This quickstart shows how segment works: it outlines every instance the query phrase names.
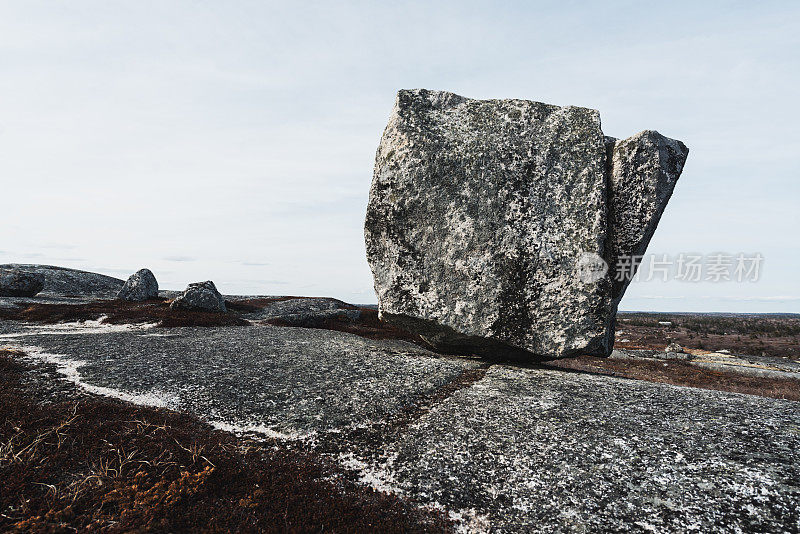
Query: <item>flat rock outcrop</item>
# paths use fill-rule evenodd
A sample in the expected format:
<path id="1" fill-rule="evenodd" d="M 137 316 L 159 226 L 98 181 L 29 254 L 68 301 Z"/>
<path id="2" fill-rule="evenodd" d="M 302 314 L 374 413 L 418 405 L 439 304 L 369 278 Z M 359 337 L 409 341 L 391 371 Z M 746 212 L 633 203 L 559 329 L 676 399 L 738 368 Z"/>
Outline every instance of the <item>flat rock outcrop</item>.
<path id="1" fill-rule="evenodd" d="M 20 270 L 44 276 L 44 286 L 41 293 L 51 296 L 77 297 L 84 298 L 114 298 L 124 284 L 124 281 L 113 277 L 96 273 L 56 266 L 33 264 L 2 264 L 0 269 Z"/>
<path id="2" fill-rule="evenodd" d="M 378 150 L 365 225 L 367 255 L 375 280 L 381 318 L 416 333 L 441 350 L 538 359 L 564 357 L 578 353 L 609 354 L 613 344 L 613 320 L 625 284 L 614 286 L 616 257 L 646 248 L 687 155 L 685 145 L 648 131 L 621 142 L 603 136 L 598 111 L 572 106 L 563 107 L 522 100 L 472 100 L 445 91 L 400 91 Z M 612 212 L 613 206 L 621 207 L 619 218 Z M 618 222 L 634 213 L 637 219 Z M 615 234 L 612 227 L 619 224 L 623 230 Z"/>
<path id="3" fill-rule="evenodd" d="M 360 319 L 361 311 L 355 306 L 333 298 L 319 297 L 312 298 L 304 297 L 302 298 L 284 298 L 268 304 L 258 311 L 245 314 L 245 318 L 249 320 L 264 320 L 271 322 L 279 321 L 282 325 L 289 326 L 318 327 L 324 324 L 326 320 L 337 319 L 354 322 Z"/>
<path id="4" fill-rule="evenodd" d="M 797 532 L 800 521 L 798 402 L 562 370 L 547 365 L 534 368 L 485 364 L 475 359 L 446 357 L 397 340 L 372 341 L 340 332 L 299 328 L 190 328 L 155 330 L 138 325 L 123 331 L 110 325 L 73 330 L 66 336 L 63 325 L 35 325 L 0 320 L 3 344 L 28 352 L 39 367 L 57 368 L 69 381 L 31 380 L 42 387 L 42 398 L 50 400 L 68 383 L 79 383 L 89 391 L 152 405 L 181 409 L 213 423 L 218 428 L 256 434 L 268 446 L 291 439 L 300 450 L 330 454 L 329 459 L 354 469 L 354 476 L 382 491 L 408 496 L 424 506 L 435 506 L 458 519 L 460 530 L 471 532 L 754 532 Z"/>
<path id="5" fill-rule="evenodd" d="M 0 269 L 0 296 L 9 297 L 31 297 L 41 292 L 44 286 L 44 278 L 41 274 L 18 269 Z"/>
<path id="6" fill-rule="evenodd" d="M 172 301 L 170 306 L 172 309 L 217 312 L 223 313 L 227 311 L 224 298 L 219 292 L 212 281 L 204 281 L 190 284 L 184 292 Z"/>
<path id="7" fill-rule="evenodd" d="M 158 297 L 159 288 L 158 283 L 153 273 L 148 269 L 144 268 L 131 275 L 117 295 L 117 299 L 128 301 L 142 301 Z"/>

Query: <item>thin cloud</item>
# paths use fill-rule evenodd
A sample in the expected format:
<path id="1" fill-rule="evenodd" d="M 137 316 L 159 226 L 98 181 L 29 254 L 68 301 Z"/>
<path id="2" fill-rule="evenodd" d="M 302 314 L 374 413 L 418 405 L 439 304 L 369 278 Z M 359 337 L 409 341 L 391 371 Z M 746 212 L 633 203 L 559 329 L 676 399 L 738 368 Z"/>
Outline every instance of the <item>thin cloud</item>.
<path id="1" fill-rule="evenodd" d="M 77 248 L 73 245 L 55 244 L 50 244 L 40 245 L 41 248 L 48 249 L 50 249 L 71 250 Z"/>
<path id="2" fill-rule="evenodd" d="M 708 297 L 711 298 L 718 298 L 724 300 L 754 302 L 777 302 L 800 301 L 800 296 L 722 296 L 720 297 Z"/>
<path id="3" fill-rule="evenodd" d="M 699 298 L 709 291 L 703 284 L 670 285 L 686 298 L 635 294 L 663 289 L 634 287 L 625 300 L 653 307 L 786 310 L 798 308 L 797 249 L 793 233 L 798 224 L 796 168 L 798 111 L 793 105 L 797 84 L 797 3 L 734 4 L 723 10 L 711 3 L 691 2 L 632 11 L 626 1 L 585 6 L 578 15 L 553 3 L 520 3 L 511 10 L 482 6 L 467 9 L 453 0 L 415 9 L 408 25 L 393 24 L 396 5 L 344 1 L 308 11 L 297 5 L 237 1 L 223 11 L 208 3 L 162 3 L 157 17 L 147 3 L 129 3 L 113 12 L 80 2 L 63 11 L 36 2 L 5 2 L 0 9 L 0 53 L 4 57 L 0 173 L 4 197 L 17 199 L 0 209 L 6 260 L 35 264 L 54 260 L 48 255 L 86 257 L 85 265 L 130 266 L 124 277 L 150 262 L 174 286 L 211 276 L 232 291 L 246 293 L 266 282 L 288 291 L 332 294 L 344 300 L 365 300 L 373 283 L 364 250 L 364 217 L 376 149 L 398 89 L 417 86 L 450 90 L 475 99 L 512 97 L 600 109 L 606 134 L 624 137 L 649 127 L 684 141 L 691 149 L 688 163 L 651 244 L 652 250 L 762 250 L 766 258 L 760 285 L 713 289 L 725 294 L 762 295 L 763 301 Z M 73 253 L 48 249 L 59 243 L 76 245 Z M 303 18 L 303 34 L 284 21 Z M 163 207 L 153 207 L 153 192 L 166 201 Z M 21 256 L 19 252 L 33 249 L 47 256 Z M 485 36 L 491 48 L 474 40 L 476 33 Z M 753 175 L 769 186 L 753 188 Z M 285 280 L 258 280 L 259 273 Z M 746 138 L 750 151 L 739 149 Z"/>

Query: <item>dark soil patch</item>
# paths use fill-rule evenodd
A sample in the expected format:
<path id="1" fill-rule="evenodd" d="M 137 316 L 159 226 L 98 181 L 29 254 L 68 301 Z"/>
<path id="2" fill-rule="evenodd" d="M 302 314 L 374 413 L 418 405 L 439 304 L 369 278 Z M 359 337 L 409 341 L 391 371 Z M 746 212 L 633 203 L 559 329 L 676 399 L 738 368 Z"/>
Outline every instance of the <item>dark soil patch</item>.
<path id="1" fill-rule="evenodd" d="M 422 510 L 412 502 L 357 485 L 317 455 L 282 445 L 264 447 L 218 431 L 188 415 L 157 409 L 138 407 L 109 399 L 87 396 L 43 404 L 36 401 L 37 391 L 24 377 L 25 367 L 16 360 L 19 354 L 0 350 L 0 531 L 70 532 L 75 531 L 134 532 L 448 532 L 452 526 L 440 513 Z"/>
<path id="2" fill-rule="evenodd" d="M 675 342 L 687 348 L 715 351 L 725 349 L 737 354 L 758 355 L 799 359 L 800 355 L 800 315 L 792 314 L 727 315 L 705 314 L 620 313 L 617 318 L 617 348 L 660 350 L 670 343 Z"/>
<path id="3" fill-rule="evenodd" d="M 549 362 L 542 367 L 574 370 L 595 373 L 604 375 L 707 389 L 740 393 L 790 400 L 800 400 L 800 381 L 787 378 L 776 378 L 756 377 L 707 369 L 682 361 L 612 359 L 589 356 L 581 356 Z"/>
<path id="4" fill-rule="evenodd" d="M 219 313 L 181 310 L 174 310 L 169 307 L 169 301 L 161 300 L 153 300 L 142 302 L 130 302 L 118 300 L 100 300 L 83 304 L 59 304 L 37 303 L 15 310 L 0 309 L 0 319 L 14 320 L 50 324 L 103 319 L 101 323 L 114 324 L 156 323 L 162 327 L 197 326 L 246 326 L 250 324 L 236 313 Z"/>

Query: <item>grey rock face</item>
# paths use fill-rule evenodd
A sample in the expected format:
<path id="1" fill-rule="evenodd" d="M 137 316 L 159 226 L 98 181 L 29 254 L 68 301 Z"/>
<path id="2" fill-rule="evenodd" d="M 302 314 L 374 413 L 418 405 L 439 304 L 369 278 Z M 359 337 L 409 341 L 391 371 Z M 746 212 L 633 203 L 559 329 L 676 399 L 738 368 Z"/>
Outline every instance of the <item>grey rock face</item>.
<path id="1" fill-rule="evenodd" d="M 636 270 L 637 263 L 629 258 L 643 255 L 675 187 L 688 155 L 688 149 L 682 142 L 668 138 L 655 131 L 648 130 L 624 140 L 607 139 L 610 178 L 608 194 L 609 229 L 609 250 L 607 256 L 614 275 L 613 280 L 612 295 L 615 306 L 619 303 Z"/>
<path id="2" fill-rule="evenodd" d="M 282 300 L 277 300 L 264 306 L 260 311 L 247 314 L 247 319 L 267 319 L 284 317 L 293 315 L 312 314 L 333 311 L 350 310 L 355 307 L 337 299 L 322 297 L 315 297 L 313 298 L 290 298 Z"/>
<path id="3" fill-rule="evenodd" d="M 224 299 L 217 289 L 212 281 L 204 281 L 190 284 L 182 295 L 178 296 L 169 306 L 174 309 L 216 312 L 226 312 L 227 310 Z"/>
<path id="4" fill-rule="evenodd" d="M 39 293 L 44 288 L 44 278 L 41 274 L 15 269 L 2 269 L 0 272 L 0 296 L 15 297 L 31 297 Z"/>
<path id="5" fill-rule="evenodd" d="M 114 298 L 124 284 L 123 280 L 101 274 L 55 266 L 32 264 L 2 264 L 0 269 L 22 270 L 31 273 L 35 273 L 44 277 L 44 286 L 42 293 L 55 296 L 91 298 Z"/>
<path id="6" fill-rule="evenodd" d="M 158 297 L 158 283 L 154 275 L 150 270 L 145 268 L 138 271 L 129 277 L 125 284 L 117 295 L 118 299 L 129 301 L 143 301 L 149 299 Z"/>
<path id="7" fill-rule="evenodd" d="M 675 143 L 652 131 L 621 142 L 604 138 L 598 111 L 570 106 L 562 107 L 522 100 L 470 100 L 448 92 L 400 91 L 378 150 L 365 223 L 366 246 L 382 318 L 421 335 L 437 348 L 458 352 L 483 352 L 510 357 L 546 359 L 579 353 L 608 354 L 612 348 L 615 310 L 613 273 L 606 264 L 616 265 L 616 255 L 646 247 L 681 168 L 660 169 L 680 157 L 669 158 Z M 618 219 L 609 214 L 610 188 L 627 214 L 637 208 L 638 218 L 613 242 L 609 227 Z M 607 146 L 615 158 L 610 166 Z"/>
<path id="8" fill-rule="evenodd" d="M 485 515 L 485 526 L 470 531 L 507 533 L 586 532 L 689 532 L 693 530 L 727 532 L 796 532 L 800 523 L 798 477 L 800 435 L 795 429 L 800 403 L 759 397 L 583 374 L 494 366 L 476 386 L 459 391 L 431 411 L 382 454 L 393 460 L 387 466 L 401 490 L 451 509 L 473 509 Z"/>
<path id="9" fill-rule="evenodd" d="M 311 328 L 320 328 L 324 327 L 326 321 L 333 319 L 349 323 L 354 323 L 361 318 L 361 310 L 341 310 L 326 310 L 284 315 L 268 319 L 268 321 L 279 321 L 271 324 L 279 324 L 285 326 L 291 326 Z"/>
<path id="10" fill-rule="evenodd" d="M 337 319 L 352 322 L 359 321 L 362 312 L 354 306 L 337 299 L 321 297 L 322 298 L 293 298 L 274 302 L 267 305 L 260 311 L 246 314 L 245 318 L 251 320 L 279 321 L 286 326 L 321 327 L 329 319 Z"/>

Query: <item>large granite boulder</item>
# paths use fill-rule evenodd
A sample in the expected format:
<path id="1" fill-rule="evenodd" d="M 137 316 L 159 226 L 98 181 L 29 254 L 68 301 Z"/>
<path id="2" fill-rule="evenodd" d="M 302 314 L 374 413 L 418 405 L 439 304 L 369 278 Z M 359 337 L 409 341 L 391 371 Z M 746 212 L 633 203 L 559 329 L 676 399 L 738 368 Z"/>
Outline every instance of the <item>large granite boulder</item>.
<path id="1" fill-rule="evenodd" d="M 15 269 L 0 269 L 0 296 L 9 297 L 32 297 L 39 293 L 44 288 L 44 276 L 37 273 Z"/>
<path id="2" fill-rule="evenodd" d="M 208 312 L 226 312 L 227 310 L 224 299 L 217 289 L 212 281 L 206 281 L 189 284 L 184 293 L 175 298 L 169 308 L 180 310 L 205 311 Z"/>
<path id="3" fill-rule="evenodd" d="M 154 275 L 150 270 L 145 268 L 138 271 L 129 277 L 125 284 L 117 295 L 117 299 L 128 301 L 142 301 L 158 297 L 159 288 L 158 283 Z"/>
<path id="4" fill-rule="evenodd" d="M 375 280 L 381 318 L 416 333 L 441 350 L 540 360 L 584 353 L 609 355 L 613 342 L 613 324 L 617 302 L 612 298 L 614 270 L 608 270 L 610 232 L 609 189 L 615 188 L 619 198 L 646 191 L 647 205 L 638 210 L 644 220 L 640 232 L 627 232 L 614 249 L 616 255 L 646 246 L 665 202 L 660 183 L 650 186 L 664 162 L 650 152 L 671 140 L 644 132 L 640 141 L 618 142 L 604 138 L 598 111 L 570 106 L 562 107 L 521 100 L 471 100 L 448 92 L 400 91 L 378 149 L 365 226 L 367 255 Z M 611 166 L 607 150 L 619 156 L 619 165 Z M 640 169 L 647 168 L 649 174 L 640 177 Z M 611 186 L 612 167 L 616 185 Z"/>

